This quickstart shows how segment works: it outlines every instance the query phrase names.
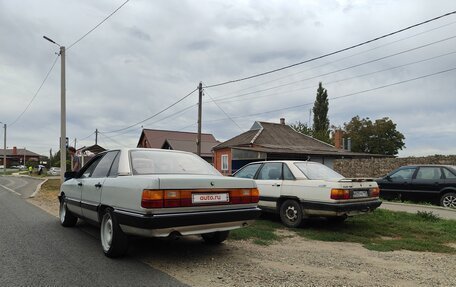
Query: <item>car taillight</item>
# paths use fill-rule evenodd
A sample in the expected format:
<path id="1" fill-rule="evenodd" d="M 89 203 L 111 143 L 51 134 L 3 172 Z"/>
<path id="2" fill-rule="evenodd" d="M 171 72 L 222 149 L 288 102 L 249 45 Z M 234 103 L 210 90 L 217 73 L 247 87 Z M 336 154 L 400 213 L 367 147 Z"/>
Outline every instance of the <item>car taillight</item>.
<path id="1" fill-rule="evenodd" d="M 259 192 L 257 188 L 251 188 L 246 189 L 235 189 L 230 191 L 230 203 L 235 204 L 254 203 L 258 203 L 259 199 Z"/>
<path id="2" fill-rule="evenodd" d="M 161 190 L 143 190 L 141 201 L 141 207 L 146 208 L 162 208 L 163 206 L 163 191 Z"/>
<path id="3" fill-rule="evenodd" d="M 380 193 L 380 189 L 377 187 L 370 189 L 370 196 L 373 197 L 378 197 Z"/>
<path id="4" fill-rule="evenodd" d="M 350 199 L 350 190 L 346 189 L 333 189 L 335 188 L 331 189 L 331 194 L 330 198 L 336 200 L 346 199 Z"/>
<path id="5" fill-rule="evenodd" d="M 202 203 L 193 204 L 192 199 L 192 193 L 200 194 L 202 193 L 215 194 L 219 193 L 228 194 L 229 202 L 216 202 L 212 204 L 237 204 L 258 203 L 259 199 L 259 190 L 256 188 L 246 188 L 244 189 L 220 189 L 188 190 L 144 190 L 142 194 L 141 205 L 144 208 L 162 208 L 185 207 L 204 204 Z"/>

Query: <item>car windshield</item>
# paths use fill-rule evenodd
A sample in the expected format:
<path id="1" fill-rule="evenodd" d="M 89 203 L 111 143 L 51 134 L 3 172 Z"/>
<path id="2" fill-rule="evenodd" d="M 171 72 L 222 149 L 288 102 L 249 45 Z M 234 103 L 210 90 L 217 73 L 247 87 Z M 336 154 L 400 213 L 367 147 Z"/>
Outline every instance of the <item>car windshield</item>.
<path id="1" fill-rule="evenodd" d="M 339 179 L 344 178 L 343 176 L 326 166 L 322 164 L 317 163 L 305 162 L 297 162 L 299 163 L 295 163 L 295 164 L 302 173 L 309 179 L 318 180 Z"/>
<path id="2" fill-rule="evenodd" d="M 138 151 L 131 151 L 131 158 L 132 170 L 134 175 L 157 174 L 188 174 L 211 175 L 221 175 L 214 167 L 199 157 L 193 154 L 174 152 L 159 151 L 149 150 L 151 151 L 143 150 Z"/>

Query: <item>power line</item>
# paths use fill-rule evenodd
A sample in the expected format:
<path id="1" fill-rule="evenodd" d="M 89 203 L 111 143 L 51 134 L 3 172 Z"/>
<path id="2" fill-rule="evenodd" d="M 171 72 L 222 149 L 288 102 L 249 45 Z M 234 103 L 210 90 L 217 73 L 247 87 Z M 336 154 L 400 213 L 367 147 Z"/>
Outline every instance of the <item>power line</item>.
<path id="1" fill-rule="evenodd" d="M 109 139 L 116 144 L 124 147 L 127 148 L 127 146 L 121 143 L 120 143 L 104 133 L 100 132 L 98 133 L 104 136 Z"/>
<path id="2" fill-rule="evenodd" d="M 287 69 L 307 63 L 320 59 L 328 57 L 339 53 L 359 47 L 367 44 L 408 30 L 428 23 L 451 15 L 456 14 L 456 11 L 452 11 L 439 16 L 401 29 L 372 39 L 358 44 L 354 45 L 329 53 L 316 57 L 303 61 L 286 66 L 265 72 L 242 78 L 234 80 L 227 81 L 216 84 L 206 86 L 203 88 L 211 88 L 229 84 L 237 82 L 243 81 L 273 73 Z"/>
<path id="3" fill-rule="evenodd" d="M 77 140 L 82 141 L 90 137 L 95 134 L 95 131 L 93 132 L 89 135 L 83 138 Z"/>
<path id="4" fill-rule="evenodd" d="M 456 70 L 456 67 L 445 70 L 429 74 L 417 77 L 410 79 L 397 82 L 377 87 L 356 92 L 336 97 L 329 98 L 329 100 L 334 100 L 354 96 L 360 94 L 377 90 L 406 83 L 425 78 L 445 73 L 450 72 Z M 257 113 L 246 116 L 238 116 L 232 118 L 246 118 L 264 114 L 287 110 L 298 108 L 314 104 L 314 102 L 310 102 L 304 104 L 278 109 Z M 221 119 L 209 120 L 206 122 L 209 122 L 225 120 L 225 118 Z"/>
<path id="5" fill-rule="evenodd" d="M 169 109 L 182 101 L 191 95 L 196 91 L 199 89 L 197 88 L 194 89 L 194 90 L 189 93 L 185 96 L 180 99 L 164 109 L 149 117 L 143 120 L 131 125 L 121 129 L 105 132 L 103 133 L 114 133 L 128 129 L 137 125 L 145 122 L 155 117 Z"/>
<path id="6" fill-rule="evenodd" d="M 411 62 L 404 64 L 388 68 L 371 72 L 350 77 L 333 81 L 325 82 L 325 86 L 332 84 L 363 77 L 379 73 L 404 67 L 432 60 L 446 56 L 451 55 L 456 53 L 456 50 L 451 52 L 447 53 L 428 58 L 416 61 Z M 224 103 L 229 102 L 234 102 L 243 100 L 245 99 L 234 99 L 241 97 L 239 96 L 215 99 L 215 101 Z M 315 88 L 315 84 L 311 86 L 309 86 L 293 90 L 281 95 L 286 95 L 290 94 L 294 92 L 300 91 L 312 88 Z M 254 97 L 244 98 L 249 100 L 278 95 L 275 93 L 271 93 L 273 94 L 262 95 Z M 209 103 L 210 101 L 205 102 Z"/>
<path id="7" fill-rule="evenodd" d="M 59 56 L 57 56 L 54 61 L 51 67 L 47 73 L 44 79 L 39 87 L 32 98 L 29 103 L 21 114 L 11 123 L 7 126 L 11 126 L 10 127 L 16 123 L 23 115 L 28 109 L 37 96 L 44 84 L 48 78 L 55 65 L 57 61 Z"/>
<path id="8" fill-rule="evenodd" d="M 101 25 L 108 19 L 124 6 L 126 4 L 131 0 L 127 0 L 122 4 L 110 14 L 99 23 L 93 28 L 90 30 L 85 34 L 77 40 L 66 49 L 67 51 L 70 49 L 79 42 L 96 29 Z"/>
<path id="9" fill-rule="evenodd" d="M 269 84 L 273 82 L 288 78 L 288 77 L 293 76 L 300 74 L 333 64 L 350 58 L 370 52 L 402 41 L 407 40 L 420 35 L 436 30 L 452 25 L 456 24 L 456 21 L 455 21 L 437 27 L 408 36 L 397 40 L 393 41 L 356 53 L 352 54 L 348 56 L 342 57 L 336 60 L 328 62 L 303 70 L 273 79 L 251 86 L 241 89 L 237 91 L 228 93 L 223 96 L 226 96 L 234 94 L 264 85 L 265 84 Z"/>
<path id="10" fill-rule="evenodd" d="M 214 99 L 206 92 L 208 91 L 203 92 L 208 96 L 217 107 L 226 115 L 228 119 L 234 123 L 241 131 L 241 132 L 245 132 L 244 131 L 232 118 L 233 117 L 231 117 L 221 108 L 219 104 L 218 105 L 216 101 L 214 101 Z"/>
<path id="11" fill-rule="evenodd" d="M 183 113 L 188 110 L 197 106 L 197 104 L 192 104 L 191 106 L 187 106 L 187 107 L 176 112 L 172 114 L 158 120 L 154 122 L 150 123 L 150 125 L 157 123 L 164 120 L 172 117 L 179 114 Z M 116 137 L 128 133 L 132 131 L 130 129 L 129 131 L 114 135 L 110 136 L 112 137 Z"/>
<path id="12" fill-rule="evenodd" d="M 383 60 L 389 58 L 416 50 L 449 40 L 456 38 L 456 36 L 452 36 L 447 38 L 436 41 L 416 47 L 381 57 L 343 68 L 321 74 L 311 77 L 290 82 L 275 86 L 267 88 L 238 95 L 230 97 L 220 98 L 216 98 L 215 101 L 220 101 L 228 99 L 237 98 L 245 96 L 262 92 L 268 91 L 279 88 L 314 79 L 333 74 L 350 69 L 375 62 Z M 443 55 L 448 55 L 453 53 L 445 54 Z M 417 61 L 416 64 L 421 61 Z M 428 58 L 431 59 L 433 58 Z"/>

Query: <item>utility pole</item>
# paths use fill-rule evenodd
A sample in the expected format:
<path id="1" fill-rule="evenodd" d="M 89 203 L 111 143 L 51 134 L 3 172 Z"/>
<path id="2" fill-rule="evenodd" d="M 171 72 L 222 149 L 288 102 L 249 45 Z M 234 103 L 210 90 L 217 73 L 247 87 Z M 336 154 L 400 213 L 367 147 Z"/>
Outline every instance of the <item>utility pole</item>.
<path id="1" fill-rule="evenodd" d="M 52 162 L 51 164 L 52 160 L 52 147 L 49 152 L 50 152 L 49 163 L 49 170 L 52 166 Z"/>
<path id="2" fill-rule="evenodd" d="M 95 140 L 95 145 L 97 145 L 98 139 L 98 129 L 96 129 L 95 134 L 96 135 Z"/>
<path id="3" fill-rule="evenodd" d="M 59 54 L 61 58 L 61 124 L 60 147 L 60 166 L 61 170 L 60 177 L 60 182 L 63 183 L 64 181 L 64 176 L 66 169 L 66 93 L 65 70 L 65 47 L 61 46 L 51 39 L 43 35 L 43 38 L 52 43 L 59 46 L 60 50 Z"/>
<path id="4" fill-rule="evenodd" d="M 24 152 L 23 165 L 26 166 L 26 147 L 24 147 Z"/>
<path id="5" fill-rule="evenodd" d="M 198 87 L 199 93 L 198 112 L 198 126 L 197 145 L 197 155 L 200 156 L 201 156 L 201 135 L 202 117 L 202 97 L 203 91 L 202 86 L 202 82 L 200 82 Z"/>
<path id="6" fill-rule="evenodd" d="M 6 135 L 7 125 L 5 124 L 3 125 L 4 129 L 4 145 L 3 162 L 3 170 L 5 176 L 6 174 Z"/>

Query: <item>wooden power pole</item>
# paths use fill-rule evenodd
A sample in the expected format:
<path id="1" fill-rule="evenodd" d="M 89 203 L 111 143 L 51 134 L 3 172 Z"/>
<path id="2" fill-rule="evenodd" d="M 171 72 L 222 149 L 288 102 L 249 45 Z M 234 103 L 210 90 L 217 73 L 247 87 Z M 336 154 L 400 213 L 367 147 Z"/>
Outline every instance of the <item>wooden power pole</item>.
<path id="1" fill-rule="evenodd" d="M 202 82 L 200 82 L 198 87 L 199 93 L 198 112 L 198 126 L 197 145 L 197 155 L 200 156 L 201 156 L 201 135 L 202 117 L 202 97 L 203 91 L 202 86 Z"/>

